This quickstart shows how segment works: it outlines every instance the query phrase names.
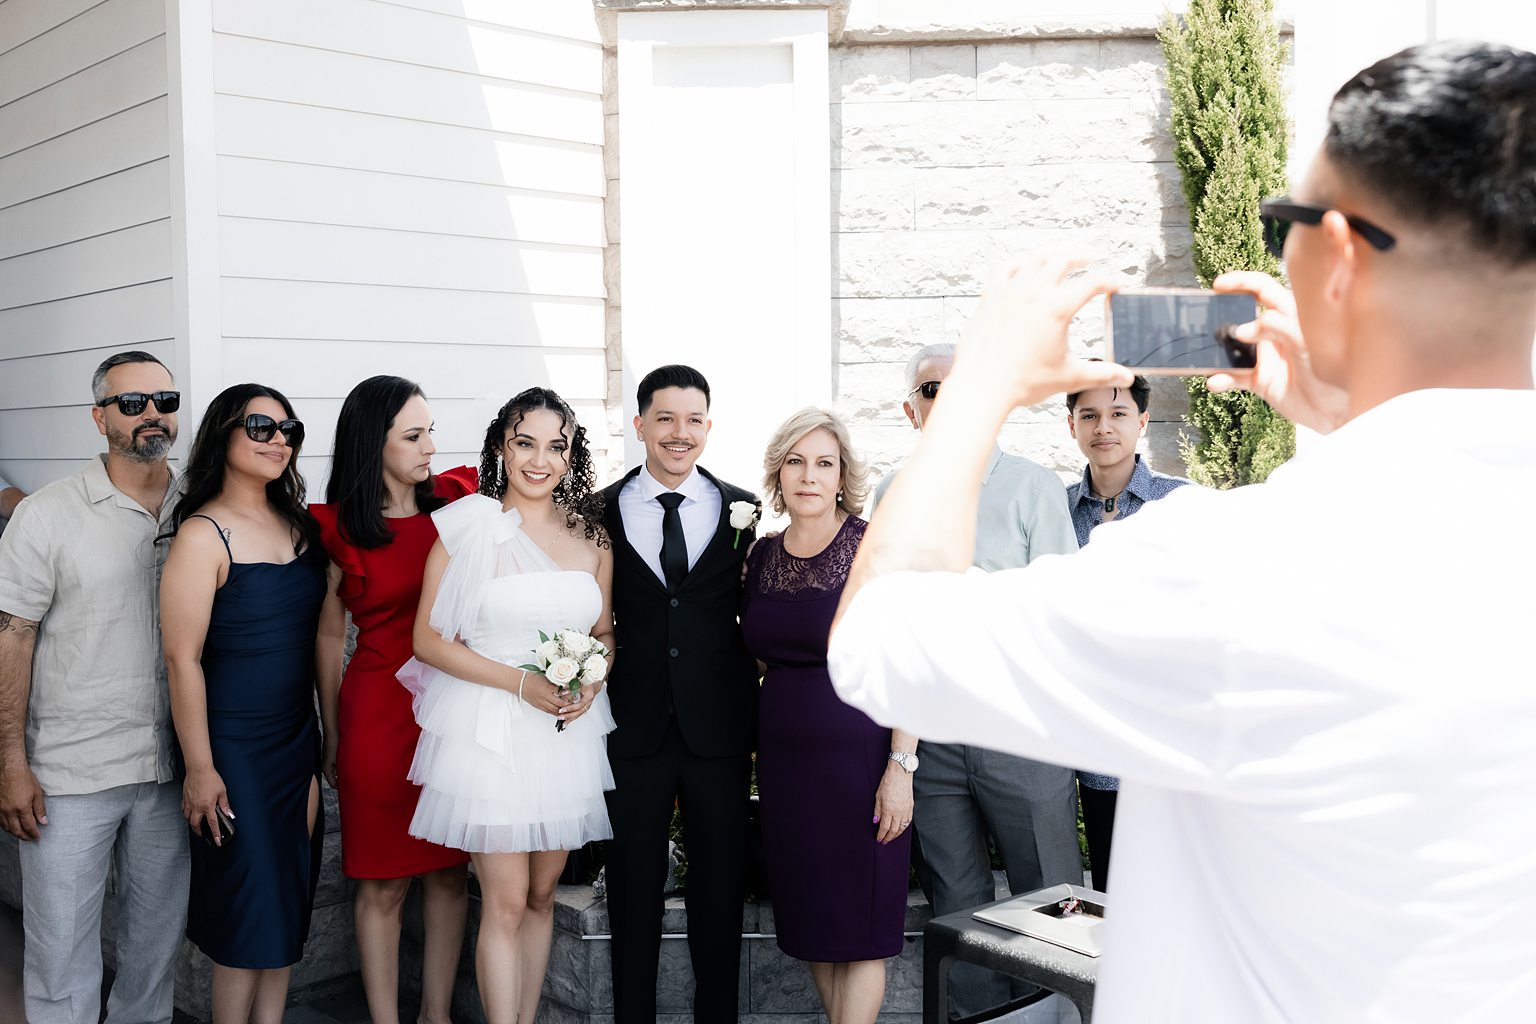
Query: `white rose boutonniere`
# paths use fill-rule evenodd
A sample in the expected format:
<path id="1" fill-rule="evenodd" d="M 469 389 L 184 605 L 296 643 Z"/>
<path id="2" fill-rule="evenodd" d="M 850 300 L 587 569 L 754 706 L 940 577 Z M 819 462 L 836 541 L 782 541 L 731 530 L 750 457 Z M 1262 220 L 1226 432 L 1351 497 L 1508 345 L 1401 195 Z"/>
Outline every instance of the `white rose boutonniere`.
<path id="1" fill-rule="evenodd" d="M 749 501 L 739 500 L 731 503 L 730 508 L 730 526 L 736 530 L 733 548 L 739 547 L 739 542 L 742 531 L 753 528 L 758 520 L 759 513 L 757 504 Z"/>

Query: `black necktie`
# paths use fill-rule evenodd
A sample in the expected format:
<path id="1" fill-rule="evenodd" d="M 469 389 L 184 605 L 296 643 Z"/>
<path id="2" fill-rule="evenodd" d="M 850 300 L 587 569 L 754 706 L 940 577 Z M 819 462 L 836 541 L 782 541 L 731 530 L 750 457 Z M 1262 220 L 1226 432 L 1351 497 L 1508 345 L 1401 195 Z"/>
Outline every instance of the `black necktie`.
<path id="1" fill-rule="evenodd" d="M 658 495 L 656 499 L 664 508 L 660 560 L 669 591 L 675 590 L 687 575 L 689 559 L 679 508 L 685 496 L 674 491 Z"/>

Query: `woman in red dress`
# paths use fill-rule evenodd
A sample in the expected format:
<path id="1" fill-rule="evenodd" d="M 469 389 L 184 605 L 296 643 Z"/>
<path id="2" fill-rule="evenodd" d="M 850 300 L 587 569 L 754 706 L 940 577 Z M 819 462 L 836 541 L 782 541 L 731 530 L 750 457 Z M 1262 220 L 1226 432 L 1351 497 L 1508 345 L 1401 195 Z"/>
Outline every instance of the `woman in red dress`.
<path id="1" fill-rule="evenodd" d="M 420 791 L 407 779 L 418 738 L 410 694 L 395 677 L 412 653 L 412 632 L 427 554 L 438 537 L 430 512 L 477 489 L 476 471 L 469 466 L 432 476 L 431 412 L 418 385 L 398 377 L 377 375 L 357 385 L 347 397 L 338 420 L 325 504 L 310 505 L 330 557 L 328 592 L 320 620 L 317 656 L 324 736 L 324 774 L 339 795 L 344 874 L 356 880 L 355 921 L 365 991 L 373 1024 L 398 1024 L 398 961 L 402 908 L 412 877 L 422 876 L 425 938 L 420 1024 L 447 1024 L 467 913 L 466 854 L 409 836 L 408 828 Z M 347 611 L 358 628 L 357 646 L 342 678 Z"/>

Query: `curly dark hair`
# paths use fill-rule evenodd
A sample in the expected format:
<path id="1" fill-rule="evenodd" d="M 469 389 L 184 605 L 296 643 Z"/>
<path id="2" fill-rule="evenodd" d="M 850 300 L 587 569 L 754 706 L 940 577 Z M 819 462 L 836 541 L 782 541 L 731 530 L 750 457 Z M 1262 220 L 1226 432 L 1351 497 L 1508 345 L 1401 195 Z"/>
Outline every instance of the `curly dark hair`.
<path id="1" fill-rule="evenodd" d="M 549 410 L 561 418 L 563 431 L 570 435 L 569 468 L 554 490 L 552 497 L 556 505 L 565 511 L 567 528 L 582 527 L 585 538 L 602 547 L 609 547 L 609 539 L 602 523 L 604 501 L 601 492 L 596 489 L 594 471 L 586 431 L 568 405 L 558 394 L 548 388 L 532 387 L 518 394 L 502 406 L 488 426 L 482 450 L 479 471 L 479 493 L 499 500 L 504 497 L 509 485 L 508 476 L 500 454 L 507 432 L 516 428 L 529 412 L 541 409 Z"/>

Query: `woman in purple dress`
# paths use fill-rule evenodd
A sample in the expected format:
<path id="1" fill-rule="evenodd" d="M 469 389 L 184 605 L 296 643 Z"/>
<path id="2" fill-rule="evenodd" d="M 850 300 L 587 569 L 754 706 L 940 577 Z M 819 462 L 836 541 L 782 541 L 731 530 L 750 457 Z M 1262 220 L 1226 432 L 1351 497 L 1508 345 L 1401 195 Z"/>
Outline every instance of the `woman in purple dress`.
<path id="1" fill-rule="evenodd" d="M 837 698 L 827 673 L 826 644 L 830 624 L 867 523 L 857 516 L 867 492 L 865 467 L 852 451 L 846 426 L 833 413 L 810 407 L 792 416 L 776 432 L 765 457 L 765 491 L 774 510 L 791 518 L 783 533 L 760 541 L 749 555 L 742 621 L 747 646 L 766 667 L 762 690 L 757 767 L 765 857 L 779 948 L 807 962 L 831 1024 L 874 1024 L 885 990 L 885 959 L 901 952 L 906 904 L 916 737 L 882 728 Z"/>

